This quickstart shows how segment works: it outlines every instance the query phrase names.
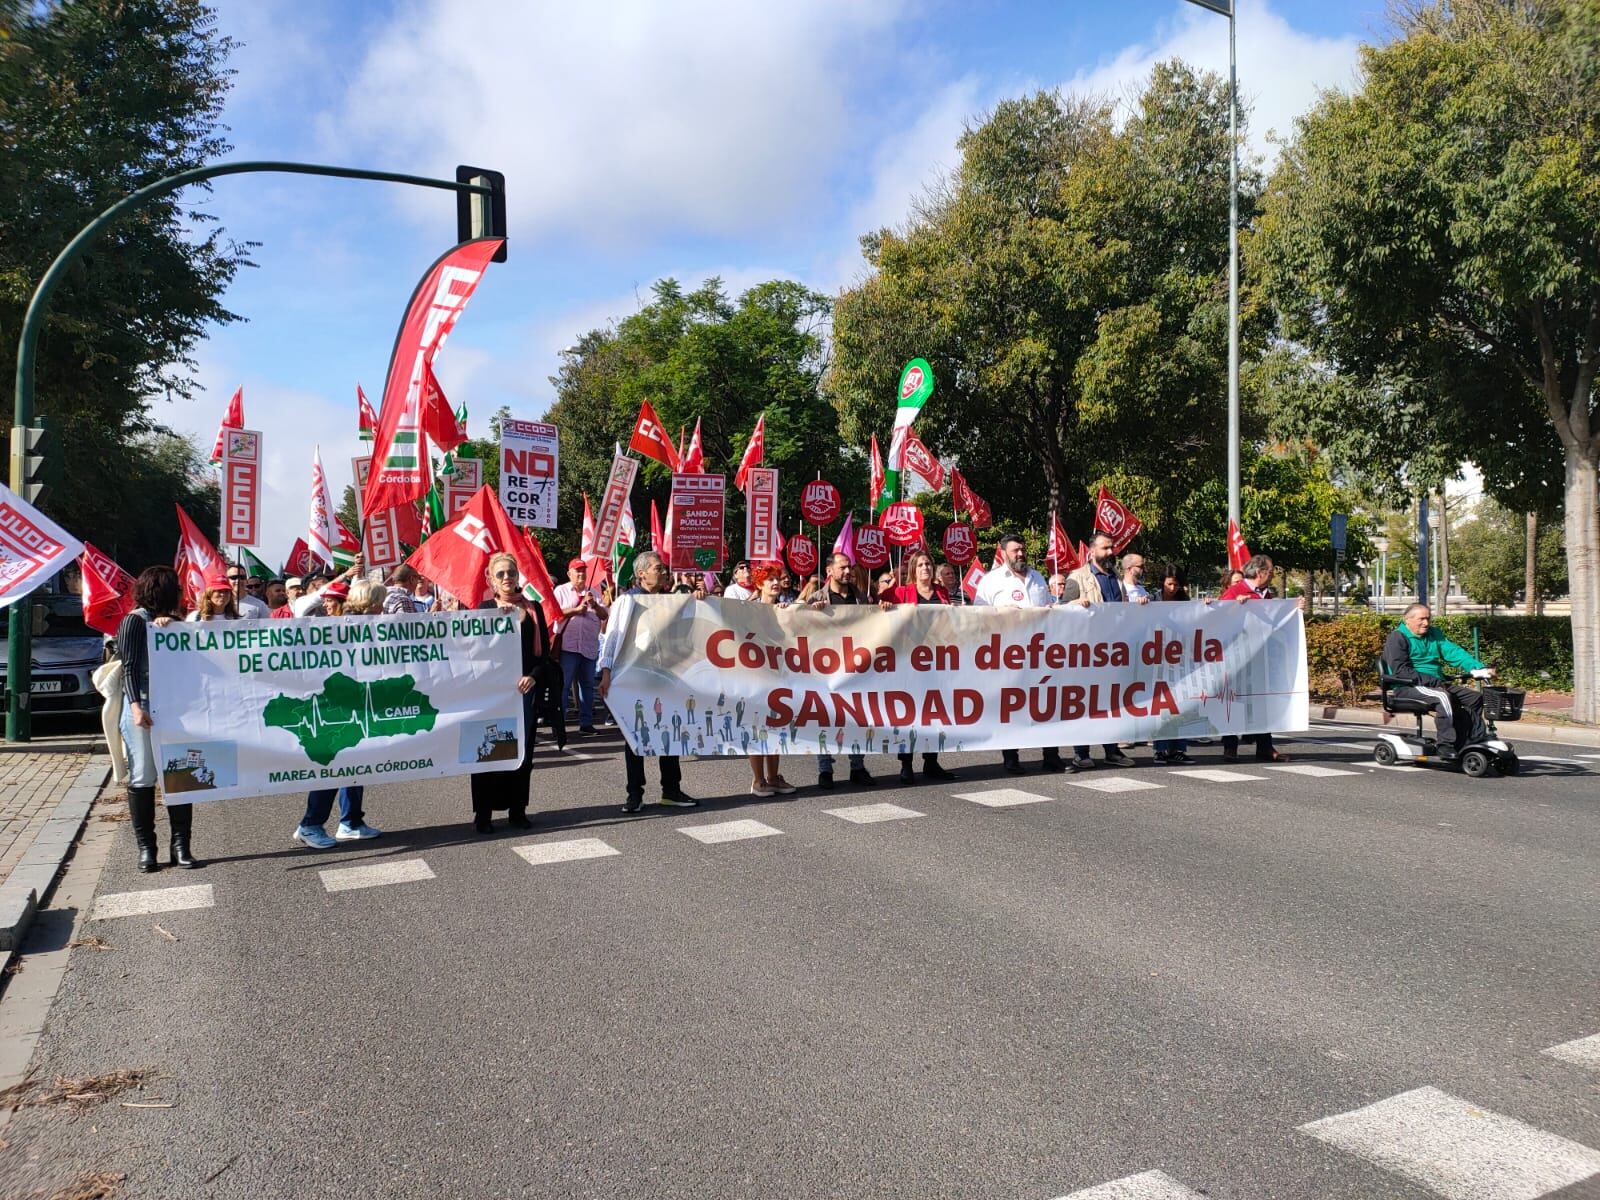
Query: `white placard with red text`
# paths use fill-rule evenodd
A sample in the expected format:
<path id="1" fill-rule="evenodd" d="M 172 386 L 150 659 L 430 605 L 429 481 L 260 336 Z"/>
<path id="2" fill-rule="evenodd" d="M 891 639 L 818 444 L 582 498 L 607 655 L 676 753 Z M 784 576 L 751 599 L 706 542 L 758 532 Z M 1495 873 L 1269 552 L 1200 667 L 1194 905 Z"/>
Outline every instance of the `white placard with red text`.
<path id="1" fill-rule="evenodd" d="M 548 423 L 506 419 L 501 425 L 499 489 L 501 503 L 512 523 L 520 527 L 555 528 L 557 524 L 557 488 L 559 469 L 559 436 L 557 426 Z"/>
<path id="2" fill-rule="evenodd" d="M 364 564 L 367 568 L 396 566 L 403 560 L 396 509 L 390 508 L 381 511 L 367 520 L 362 528 L 362 549 Z M 368 483 L 372 459 L 370 455 L 354 458 L 352 462 L 358 500 L 363 496 Z"/>
<path id="3" fill-rule="evenodd" d="M 779 554 L 780 538 L 778 522 L 778 470 L 774 468 L 753 467 L 747 472 L 745 490 L 747 504 L 746 519 L 746 557 L 753 561 L 776 560 Z"/>
<path id="4" fill-rule="evenodd" d="M 597 517 L 593 557 L 607 561 L 614 551 L 623 513 L 629 504 L 631 490 L 639 465 L 638 459 L 618 451 L 615 455 Z"/>
<path id="5" fill-rule="evenodd" d="M 259 512 L 262 435 L 256 431 L 232 429 L 224 431 L 222 464 L 223 486 L 223 540 L 228 546 L 259 546 Z"/>

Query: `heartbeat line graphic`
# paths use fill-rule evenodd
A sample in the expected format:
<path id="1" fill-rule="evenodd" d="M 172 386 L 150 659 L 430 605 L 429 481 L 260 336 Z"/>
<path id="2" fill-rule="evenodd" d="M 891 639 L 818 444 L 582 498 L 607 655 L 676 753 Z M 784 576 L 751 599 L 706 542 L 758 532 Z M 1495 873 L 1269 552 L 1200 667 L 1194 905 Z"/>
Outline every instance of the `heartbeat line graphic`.
<path id="1" fill-rule="evenodd" d="M 373 707 L 371 682 L 362 685 L 364 700 L 362 709 L 346 720 L 325 719 L 321 711 L 321 696 L 310 696 L 311 715 L 283 728 L 290 730 L 305 728 L 314 739 L 325 728 L 353 725 L 360 727 L 364 739 L 374 737 L 374 728 L 384 722 L 393 723 L 415 720 L 415 713 L 392 717 L 379 717 Z"/>
<path id="2" fill-rule="evenodd" d="M 1224 719 L 1231 717 L 1231 710 L 1234 702 L 1245 699 L 1262 697 L 1297 694 L 1292 690 L 1270 691 L 1242 693 L 1235 690 L 1229 673 L 1225 669 L 1222 674 L 1222 681 L 1218 691 L 1214 693 L 1206 691 L 1204 687 L 1198 692 L 1185 699 L 1192 699 L 1202 706 L 1219 701 L 1224 705 Z"/>

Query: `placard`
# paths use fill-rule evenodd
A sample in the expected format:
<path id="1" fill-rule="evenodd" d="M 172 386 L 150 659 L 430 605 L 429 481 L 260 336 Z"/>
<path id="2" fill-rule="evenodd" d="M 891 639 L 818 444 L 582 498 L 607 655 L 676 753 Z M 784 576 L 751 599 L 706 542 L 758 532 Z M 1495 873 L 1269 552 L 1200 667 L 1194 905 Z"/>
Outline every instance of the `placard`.
<path id="1" fill-rule="evenodd" d="M 453 473 L 448 477 L 441 497 L 444 507 L 446 521 L 452 520 L 468 503 L 482 485 L 482 462 L 473 458 L 465 458 L 458 455 L 453 460 Z"/>
<path id="2" fill-rule="evenodd" d="M 781 541 L 778 525 L 778 470 L 774 468 L 754 467 L 747 472 L 745 492 L 746 500 L 746 558 L 756 562 L 778 559 Z"/>
<path id="3" fill-rule="evenodd" d="M 673 474 L 668 536 L 671 544 L 671 569 L 693 569 L 721 571 L 725 564 L 725 476 L 705 474 Z"/>
<path id="4" fill-rule="evenodd" d="M 387 568 L 398 565 L 402 560 L 397 509 L 391 508 L 380 511 L 368 519 L 362 527 L 362 549 L 364 565 L 368 568 Z M 352 461 L 358 504 L 362 501 L 370 476 L 372 456 L 355 457 Z"/>
<path id="5" fill-rule="evenodd" d="M 557 487 L 559 468 L 559 437 L 557 427 L 553 424 L 508 419 L 501 421 L 499 490 L 501 503 L 512 523 L 520 527 L 555 528 L 557 524 Z"/>
<path id="6" fill-rule="evenodd" d="M 262 436 L 259 432 L 239 429 L 224 430 L 222 467 L 223 481 L 223 541 L 230 546 L 259 546 L 260 475 Z"/>
<path id="7" fill-rule="evenodd" d="M 627 454 L 616 452 L 596 520 L 593 558 L 608 562 L 614 551 L 624 512 L 629 503 L 632 485 L 639 466 L 638 460 Z"/>

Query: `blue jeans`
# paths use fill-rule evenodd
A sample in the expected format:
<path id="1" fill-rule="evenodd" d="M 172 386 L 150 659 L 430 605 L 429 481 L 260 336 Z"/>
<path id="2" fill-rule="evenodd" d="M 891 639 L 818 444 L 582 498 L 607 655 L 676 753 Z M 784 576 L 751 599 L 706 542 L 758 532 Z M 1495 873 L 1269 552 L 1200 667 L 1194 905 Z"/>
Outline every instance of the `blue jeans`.
<path id="1" fill-rule="evenodd" d="M 333 789 L 321 789 L 309 793 L 306 811 L 300 822 L 302 827 L 324 827 L 329 817 L 336 794 L 340 804 L 340 823 L 355 826 L 364 823 L 364 814 L 362 806 L 364 787 L 358 785 Z"/>
<path id="2" fill-rule="evenodd" d="M 120 719 L 119 725 L 128 761 L 128 782 L 131 787 L 154 787 L 157 782 L 155 754 L 152 742 L 152 729 L 133 725 L 132 706 L 125 704 Z"/>
<path id="3" fill-rule="evenodd" d="M 580 726 L 591 726 L 593 722 L 593 710 L 596 681 L 596 660 L 585 656 L 578 652 L 563 650 L 560 655 L 563 680 L 562 704 L 563 708 L 575 680 L 578 685 Z"/>

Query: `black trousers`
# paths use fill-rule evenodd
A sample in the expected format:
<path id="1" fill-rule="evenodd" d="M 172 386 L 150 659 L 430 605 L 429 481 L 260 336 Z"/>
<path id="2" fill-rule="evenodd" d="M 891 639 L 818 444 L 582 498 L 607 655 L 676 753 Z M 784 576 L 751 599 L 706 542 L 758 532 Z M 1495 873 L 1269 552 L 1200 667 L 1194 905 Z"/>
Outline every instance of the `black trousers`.
<path id="1" fill-rule="evenodd" d="M 1459 685 L 1441 684 L 1437 686 L 1404 686 L 1394 689 L 1394 695 L 1430 704 L 1436 726 L 1436 741 L 1441 748 L 1469 745 L 1485 739 L 1487 731 L 1482 714 L 1482 696 L 1479 691 Z"/>
<path id="2" fill-rule="evenodd" d="M 1255 742 L 1255 757 L 1260 760 L 1270 760 L 1273 756 L 1275 749 L 1272 739 L 1273 735 L 1268 733 L 1253 735 L 1247 735 L 1246 739 Z M 1223 751 L 1227 755 L 1237 755 L 1241 738 L 1237 735 L 1223 735 L 1222 740 Z"/>
<path id="3" fill-rule="evenodd" d="M 1060 762 L 1060 750 L 1056 747 L 1044 747 L 1042 753 L 1042 763 Z M 1008 764 L 1020 762 L 1020 752 L 1015 749 L 1003 749 L 1002 753 L 1004 762 Z"/>
<path id="4" fill-rule="evenodd" d="M 630 800 L 642 801 L 645 784 L 645 759 L 624 745 L 627 794 Z M 681 768 L 679 756 L 656 756 L 659 767 L 663 795 L 672 795 L 681 789 Z"/>

